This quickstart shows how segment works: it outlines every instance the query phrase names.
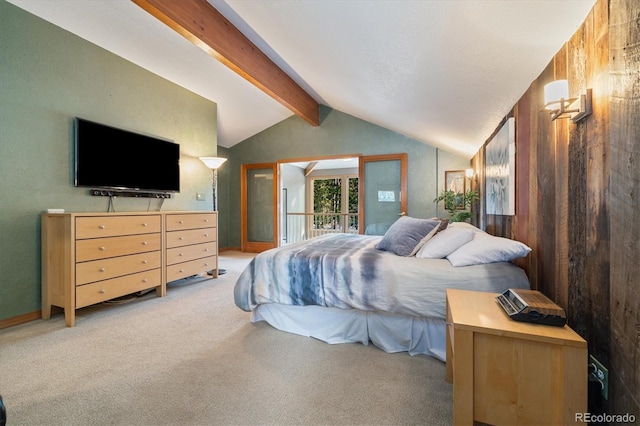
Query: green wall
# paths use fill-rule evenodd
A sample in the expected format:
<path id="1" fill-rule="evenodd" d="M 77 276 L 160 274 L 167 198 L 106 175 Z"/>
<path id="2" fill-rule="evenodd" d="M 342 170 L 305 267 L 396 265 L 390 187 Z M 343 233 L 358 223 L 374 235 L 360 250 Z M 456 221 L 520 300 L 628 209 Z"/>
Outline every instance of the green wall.
<path id="1" fill-rule="evenodd" d="M 373 155 L 395 153 L 408 153 L 408 215 L 416 217 L 429 217 L 446 214 L 441 206 L 437 212 L 433 201 L 442 185 L 445 170 L 458 170 L 470 167 L 470 159 L 450 153 L 341 112 L 322 106 L 320 111 L 321 117 L 321 126 L 312 127 L 295 115 L 230 148 L 227 169 L 229 181 L 229 196 L 228 200 L 231 211 L 240 211 L 240 164 L 260 163 L 305 157 L 350 154 Z M 229 247 L 241 247 L 240 214 L 229 215 Z"/>
<path id="2" fill-rule="evenodd" d="M 88 196 L 88 189 L 73 187 L 73 152 L 72 121 L 75 116 L 172 140 L 181 144 L 181 193 L 164 202 L 162 210 L 211 210 L 211 184 L 209 171 L 196 157 L 206 155 L 215 155 L 217 148 L 216 104 L 196 95 L 74 35 L 32 15 L 4 1 L 0 0 L 0 309 L 0 320 L 38 311 L 40 307 L 40 213 L 49 208 L 62 208 L 68 211 L 107 211 L 109 198 Z M 114 203 L 116 211 L 142 211 L 159 209 L 159 201 L 133 198 L 115 198 Z M 206 202 L 196 201 L 196 192 L 206 193 Z"/>
<path id="3" fill-rule="evenodd" d="M 229 222 L 231 211 L 229 203 L 229 159 L 219 168 L 217 175 L 218 195 L 217 202 L 219 226 L 218 239 L 219 248 L 224 249 L 230 247 L 229 242 L 229 227 L 225 225 Z M 229 149 L 224 147 L 218 146 L 217 157 L 229 158 Z M 214 192 L 212 188 L 210 192 Z"/>

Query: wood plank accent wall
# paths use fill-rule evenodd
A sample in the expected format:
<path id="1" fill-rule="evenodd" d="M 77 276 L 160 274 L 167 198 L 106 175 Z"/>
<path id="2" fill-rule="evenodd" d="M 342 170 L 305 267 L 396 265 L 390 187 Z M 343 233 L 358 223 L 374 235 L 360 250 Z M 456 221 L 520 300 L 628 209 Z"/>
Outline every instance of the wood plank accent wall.
<path id="1" fill-rule="evenodd" d="M 636 0 L 612 0 L 610 8 L 609 55 L 611 94 L 609 103 L 611 146 L 610 202 L 612 207 L 609 216 L 611 227 L 610 243 L 611 251 L 610 298 L 611 332 L 611 363 L 614 368 L 610 386 L 615 396 L 613 409 L 620 412 L 635 411 L 637 420 L 640 403 L 640 210 L 640 3 Z"/>
<path id="2" fill-rule="evenodd" d="M 631 413 L 640 419 L 640 222 L 638 218 L 640 209 L 640 4 L 637 0 L 598 0 L 580 28 L 558 52 L 514 107 L 509 115 L 516 118 L 516 216 L 487 215 L 479 207 L 473 220 L 492 234 L 519 240 L 533 248 L 530 256 L 515 262 L 527 272 L 532 288 L 542 291 L 567 311 L 570 326 L 589 342 L 589 352 L 610 369 L 609 400 L 602 408 L 608 413 Z M 543 110 L 543 88 L 548 82 L 565 78 L 569 81 L 570 95 L 577 96 L 588 88 L 593 89 L 593 114 L 577 124 L 567 119 L 551 120 L 549 114 Z M 484 185 L 485 144 L 471 161 L 477 173 L 476 188 L 482 196 Z"/>

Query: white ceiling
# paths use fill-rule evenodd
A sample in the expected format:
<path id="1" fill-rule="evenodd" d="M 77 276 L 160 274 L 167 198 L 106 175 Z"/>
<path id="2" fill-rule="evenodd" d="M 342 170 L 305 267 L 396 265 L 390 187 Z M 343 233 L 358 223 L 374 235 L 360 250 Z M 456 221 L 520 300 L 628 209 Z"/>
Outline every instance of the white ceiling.
<path id="1" fill-rule="evenodd" d="M 207 0 L 212 4 L 320 103 L 428 144 L 471 157 L 584 20 L 596 0 Z M 218 104 L 218 145 L 230 147 L 292 115 L 288 110 L 128 0 L 6 0 L 26 10 Z"/>

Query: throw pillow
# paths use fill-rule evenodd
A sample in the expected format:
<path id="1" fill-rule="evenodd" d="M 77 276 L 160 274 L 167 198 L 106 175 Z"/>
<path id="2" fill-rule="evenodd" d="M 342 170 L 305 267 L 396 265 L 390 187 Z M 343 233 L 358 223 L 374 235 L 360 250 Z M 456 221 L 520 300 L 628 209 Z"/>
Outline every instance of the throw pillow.
<path id="1" fill-rule="evenodd" d="M 489 263 L 510 261 L 521 257 L 525 257 L 532 249 L 521 242 L 506 238 L 493 236 L 489 234 L 476 232 L 472 240 L 447 256 L 447 258 L 453 266 L 466 266 Z"/>
<path id="2" fill-rule="evenodd" d="M 440 223 L 439 221 L 427 219 L 419 219 L 406 216 L 403 216 L 391 225 L 384 235 L 382 239 L 376 246 L 377 249 L 392 252 L 397 255 L 402 256 L 413 256 L 438 230 Z"/>
<path id="3" fill-rule="evenodd" d="M 425 243 L 420 250 L 416 253 L 416 257 L 420 258 L 439 259 L 443 259 L 444 258 L 473 239 L 475 234 L 471 229 L 450 227 L 437 233 L 434 237 Z"/>

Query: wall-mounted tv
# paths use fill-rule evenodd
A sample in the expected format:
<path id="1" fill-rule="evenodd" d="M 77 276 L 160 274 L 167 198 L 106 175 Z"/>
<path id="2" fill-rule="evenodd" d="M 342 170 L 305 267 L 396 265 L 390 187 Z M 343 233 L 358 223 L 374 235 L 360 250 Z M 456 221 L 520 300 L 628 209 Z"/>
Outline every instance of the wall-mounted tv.
<path id="1" fill-rule="evenodd" d="M 74 185 L 80 187 L 147 192 L 167 193 L 180 191 L 180 150 L 179 144 L 166 140 L 124 130 L 76 117 L 74 121 L 75 133 L 75 164 Z"/>

